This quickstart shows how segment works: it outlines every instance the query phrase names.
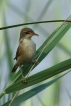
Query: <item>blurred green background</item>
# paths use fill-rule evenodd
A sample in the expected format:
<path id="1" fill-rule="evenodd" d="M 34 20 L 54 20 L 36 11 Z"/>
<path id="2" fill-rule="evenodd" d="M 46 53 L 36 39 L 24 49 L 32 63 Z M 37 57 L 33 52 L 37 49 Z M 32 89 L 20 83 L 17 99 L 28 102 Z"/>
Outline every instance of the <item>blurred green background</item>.
<path id="1" fill-rule="evenodd" d="M 55 20 L 66 19 L 70 14 L 71 16 L 71 0 L 31 0 L 0 0 L 0 27 L 12 25 L 25 23 L 29 22 L 44 21 L 51 20 Z M 29 27 L 33 29 L 38 35 L 39 33 L 39 37 L 34 37 L 32 38 L 33 40 L 36 44 L 37 49 L 41 46 L 46 39 L 61 23 L 57 22 L 58 23 L 50 23 L 38 24 L 34 25 L 22 26 L 4 30 L 0 30 L 0 93 L 3 91 L 4 87 L 7 87 L 11 81 L 14 74 L 12 76 L 11 70 L 15 62 L 13 59 L 17 48 L 19 39 L 20 31 L 23 27 Z M 71 72 L 51 86 L 35 96 L 20 104 L 20 106 L 23 106 L 23 104 L 26 106 L 36 106 L 37 103 L 38 105 L 39 106 L 68 106 L 70 102 L 70 99 L 69 94 L 71 94 L 71 83 L 70 85 L 71 79 Z M 30 75 L 31 75 L 49 67 L 62 61 L 67 59 L 71 57 L 71 31 L 70 29 L 57 45 L 42 62 L 32 71 Z M 12 95 L 10 95 L 10 97 L 7 95 L 2 98 L 4 99 L 0 101 L 0 102 L 2 105 L 4 101 L 7 102 L 7 100 L 11 99 Z M 21 89 L 20 94 L 24 91 L 22 90 Z M 25 90 L 26 92 L 26 89 Z"/>

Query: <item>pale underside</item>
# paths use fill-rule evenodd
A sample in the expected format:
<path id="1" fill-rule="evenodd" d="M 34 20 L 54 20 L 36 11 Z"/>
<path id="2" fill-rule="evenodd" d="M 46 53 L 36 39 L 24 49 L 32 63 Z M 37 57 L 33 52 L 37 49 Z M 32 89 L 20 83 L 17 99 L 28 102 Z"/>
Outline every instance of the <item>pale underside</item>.
<path id="1" fill-rule="evenodd" d="M 30 39 L 22 39 L 19 44 L 19 47 L 18 48 L 20 52 L 19 56 L 18 54 L 16 65 L 20 65 L 31 64 L 34 60 L 34 59 L 36 52 L 36 46 L 34 42 Z"/>

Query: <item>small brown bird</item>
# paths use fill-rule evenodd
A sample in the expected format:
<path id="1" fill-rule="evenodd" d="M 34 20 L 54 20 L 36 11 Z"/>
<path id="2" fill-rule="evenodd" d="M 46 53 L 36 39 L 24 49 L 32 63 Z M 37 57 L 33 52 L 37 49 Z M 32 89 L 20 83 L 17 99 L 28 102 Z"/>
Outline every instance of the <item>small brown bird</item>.
<path id="1" fill-rule="evenodd" d="M 16 55 L 14 59 L 16 59 L 16 63 L 13 68 L 12 71 L 13 72 L 15 72 L 17 68 L 22 66 L 23 65 L 34 63 L 35 63 L 34 56 L 35 58 L 36 50 L 36 44 L 32 41 L 31 37 L 36 36 L 34 35 L 38 36 L 38 34 L 37 34 L 30 28 L 23 28 L 20 33 L 19 44 L 18 48 L 17 49 Z"/>

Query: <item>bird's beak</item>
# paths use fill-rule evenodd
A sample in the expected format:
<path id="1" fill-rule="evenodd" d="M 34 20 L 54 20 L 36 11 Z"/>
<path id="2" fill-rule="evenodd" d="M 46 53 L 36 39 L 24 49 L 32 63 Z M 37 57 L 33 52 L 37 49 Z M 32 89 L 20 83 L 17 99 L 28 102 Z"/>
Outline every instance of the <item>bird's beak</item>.
<path id="1" fill-rule="evenodd" d="M 34 33 L 35 36 L 40 36 L 38 34 Z"/>

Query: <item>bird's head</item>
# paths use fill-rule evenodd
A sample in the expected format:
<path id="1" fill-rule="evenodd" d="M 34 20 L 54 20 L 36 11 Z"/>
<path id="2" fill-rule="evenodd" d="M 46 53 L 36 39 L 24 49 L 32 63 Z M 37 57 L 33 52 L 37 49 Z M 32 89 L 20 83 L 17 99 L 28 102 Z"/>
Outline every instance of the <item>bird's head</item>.
<path id="1" fill-rule="evenodd" d="M 33 36 L 38 36 L 38 34 L 37 34 L 30 28 L 23 28 L 20 33 L 20 40 L 21 38 L 28 39 L 29 39 Z"/>

